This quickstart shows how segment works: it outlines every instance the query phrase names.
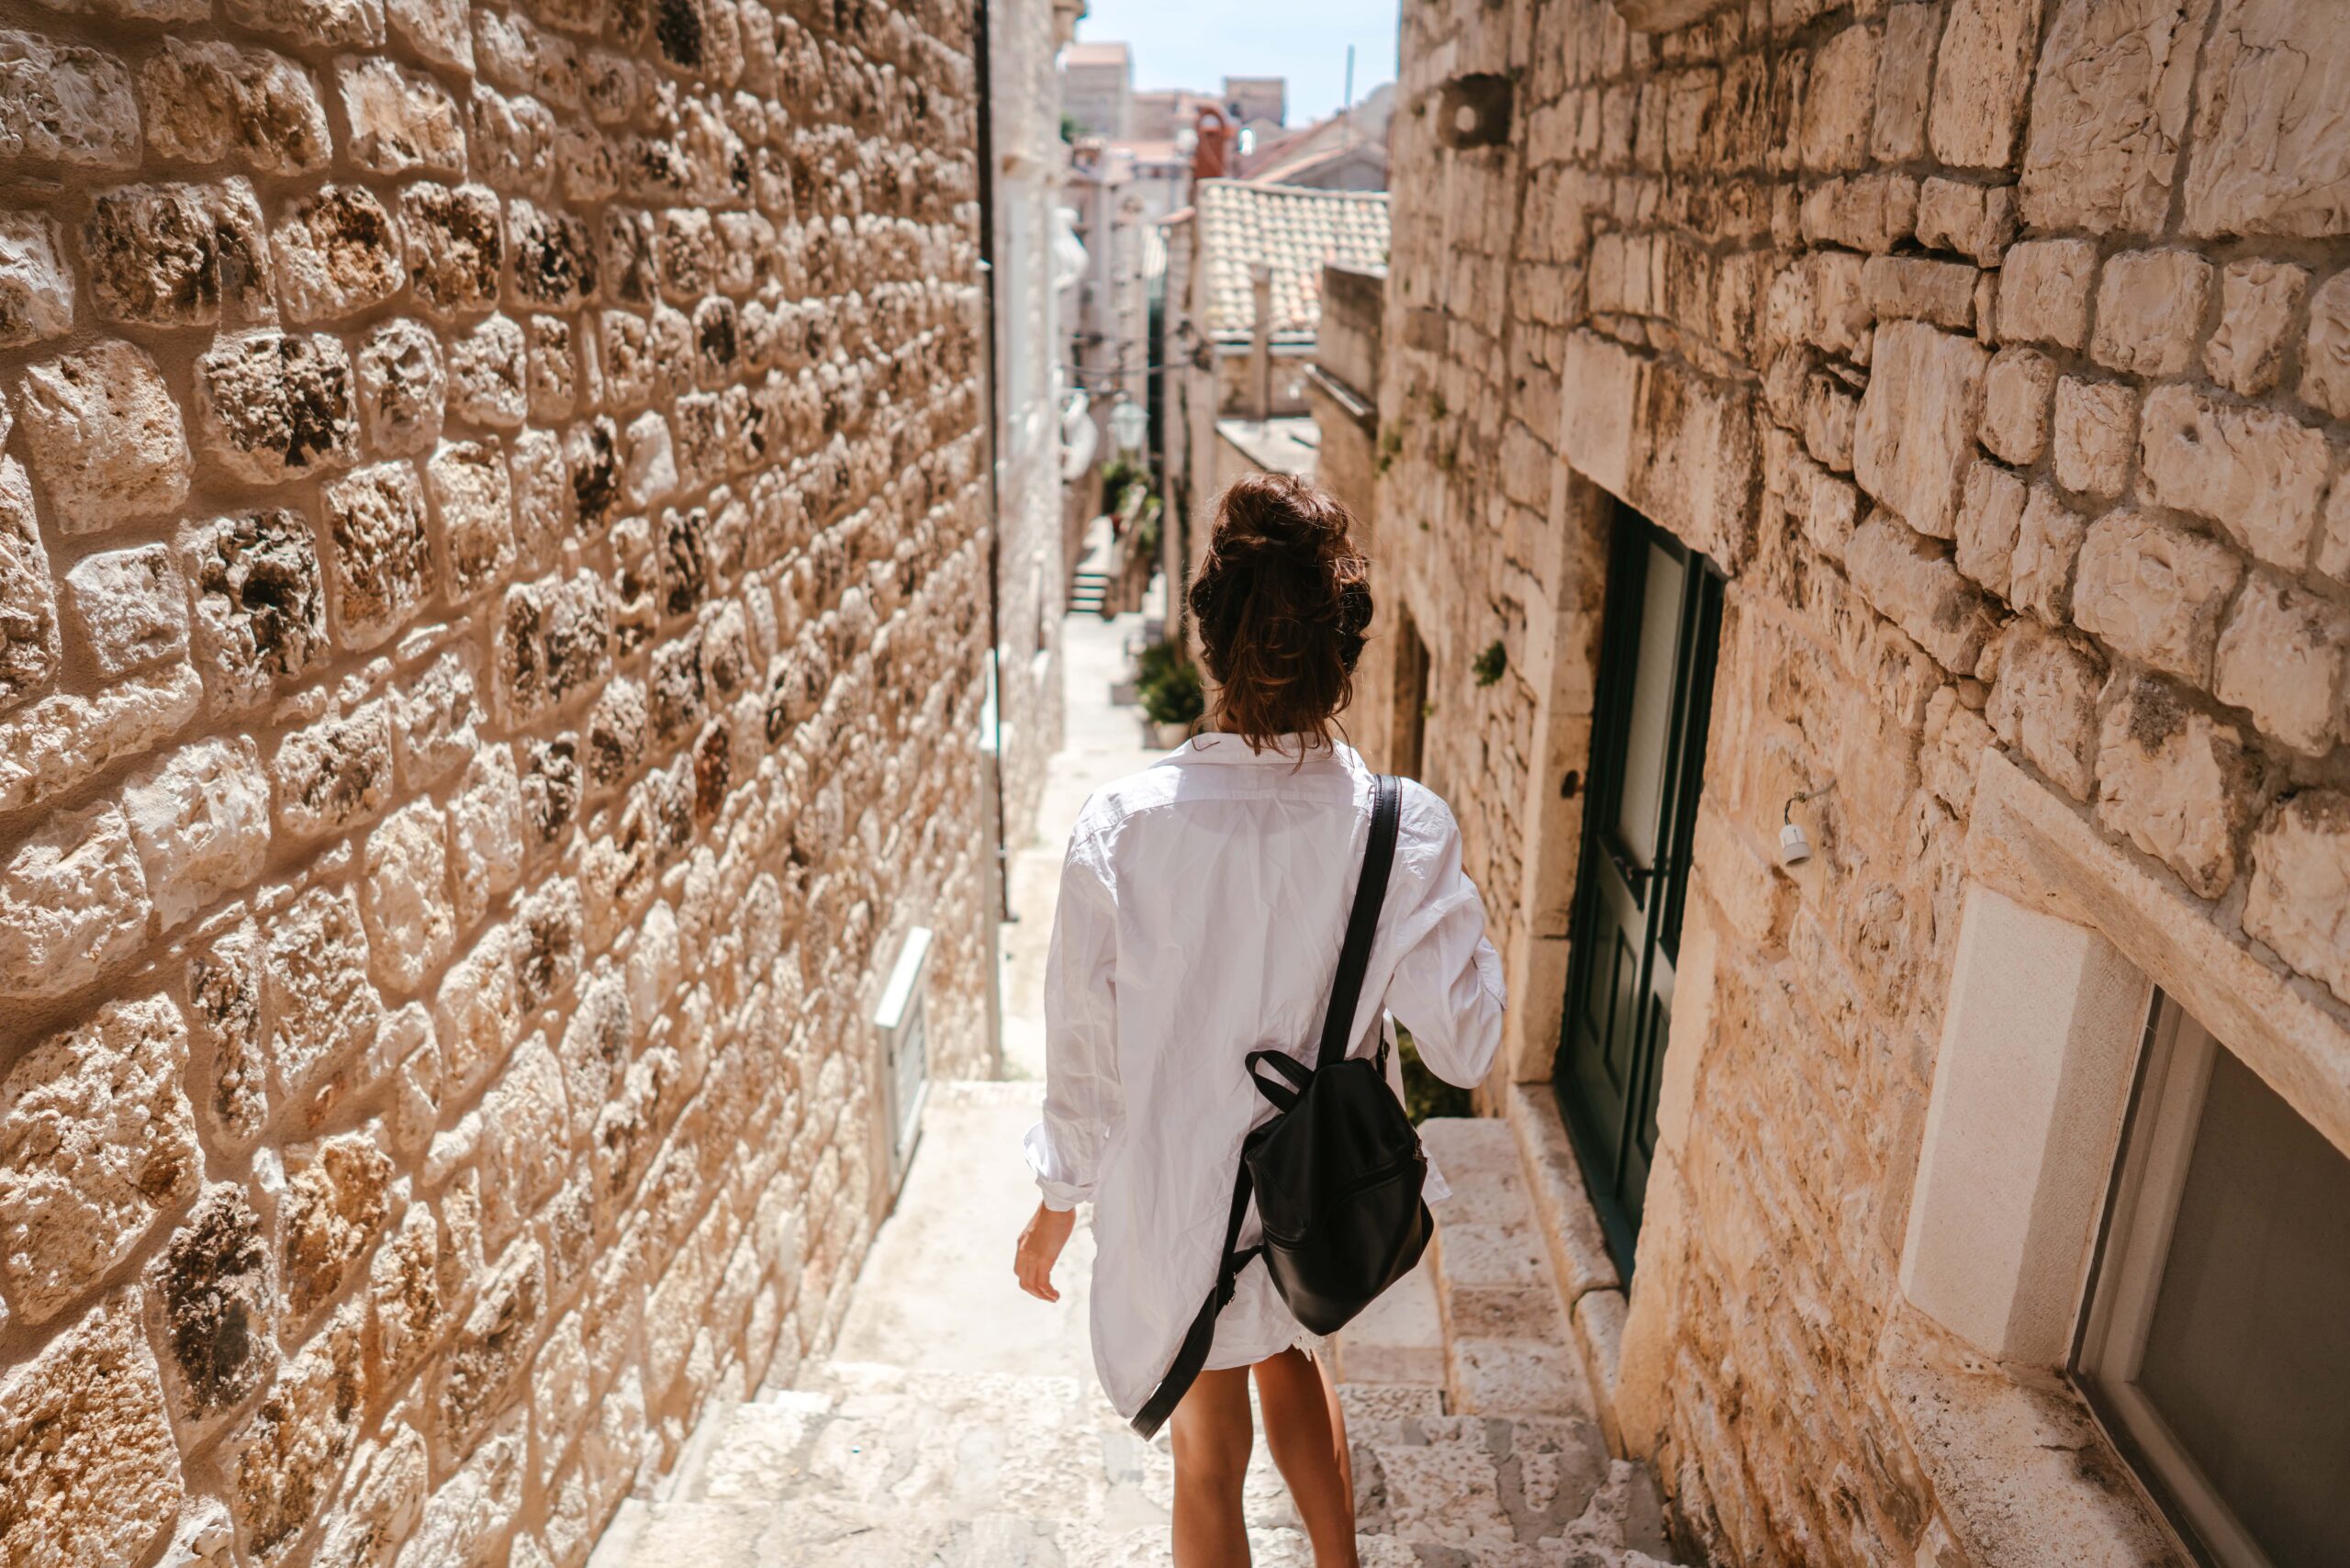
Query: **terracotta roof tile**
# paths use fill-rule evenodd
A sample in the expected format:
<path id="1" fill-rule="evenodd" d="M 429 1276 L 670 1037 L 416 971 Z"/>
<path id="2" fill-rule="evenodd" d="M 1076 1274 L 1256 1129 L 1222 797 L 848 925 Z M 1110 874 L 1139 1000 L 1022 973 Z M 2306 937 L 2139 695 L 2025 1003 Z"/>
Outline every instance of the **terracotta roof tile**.
<path id="1" fill-rule="evenodd" d="M 1332 261 L 1360 267 L 1384 268 L 1389 248 L 1389 204 L 1384 193 L 1342 193 L 1231 180 L 1209 180 L 1196 185 L 1199 245 L 1204 263 L 1206 330 L 1214 337 L 1248 337 L 1253 329 L 1251 268 L 1259 262 L 1271 267 L 1273 328 L 1276 333 L 1312 333 L 1318 326 L 1321 266 Z"/>

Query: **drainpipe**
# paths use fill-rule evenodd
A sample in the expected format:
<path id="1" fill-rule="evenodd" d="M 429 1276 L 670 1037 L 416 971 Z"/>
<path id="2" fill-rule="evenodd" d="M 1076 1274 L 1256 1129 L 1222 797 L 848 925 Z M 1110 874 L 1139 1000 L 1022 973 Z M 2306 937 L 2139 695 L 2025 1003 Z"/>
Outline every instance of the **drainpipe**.
<path id="1" fill-rule="evenodd" d="M 1251 270 L 1253 324 L 1250 349 L 1249 381 L 1253 404 L 1253 417 L 1260 422 L 1270 420 L 1272 410 L 1271 329 L 1271 272 L 1268 263 L 1255 263 Z"/>
<path id="2" fill-rule="evenodd" d="M 986 384 L 988 504 L 988 658 L 995 667 L 991 743 L 995 754 L 993 846 L 1000 920 L 1010 918 L 1003 777 L 1002 729 L 1003 685 L 1001 666 L 1001 589 L 1002 543 L 998 288 L 995 263 L 996 244 L 995 170 L 989 0 L 974 0 L 974 60 L 978 94 L 977 142 L 979 248 L 986 325 Z"/>

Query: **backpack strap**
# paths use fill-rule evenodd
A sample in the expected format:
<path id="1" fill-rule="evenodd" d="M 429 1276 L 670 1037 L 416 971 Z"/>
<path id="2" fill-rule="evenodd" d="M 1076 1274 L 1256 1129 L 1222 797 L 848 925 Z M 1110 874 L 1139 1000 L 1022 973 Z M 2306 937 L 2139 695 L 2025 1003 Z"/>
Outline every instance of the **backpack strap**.
<path id="1" fill-rule="evenodd" d="M 1370 834 L 1326 1011 L 1316 1061 L 1316 1069 L 1331 1067 L 1345 1058 L 1350 1047 L 1353 1023 L 1392 868 L 1400 823 L 1400 782 L 1394 776 L 1374 776 L 1375 795 Z"/>
<path id="2" fill-rule="evenodd" d="M 1245 1158 L 1238 1168 L 1216 1283 L 1193 1318 L 1164 1379 L 1130 1422 L 1133 1429 L 1146 1439 L 1153 1436 L 1170 1416 L 1201 1372 L 1213 1344 L 1216 1318 L 1234 1293 L 1237 1274 L 1263 1250 L 1261 1246 L 1236 1251 L 1238 1236 L 1252 1193 L 1252 1178 Z"/>

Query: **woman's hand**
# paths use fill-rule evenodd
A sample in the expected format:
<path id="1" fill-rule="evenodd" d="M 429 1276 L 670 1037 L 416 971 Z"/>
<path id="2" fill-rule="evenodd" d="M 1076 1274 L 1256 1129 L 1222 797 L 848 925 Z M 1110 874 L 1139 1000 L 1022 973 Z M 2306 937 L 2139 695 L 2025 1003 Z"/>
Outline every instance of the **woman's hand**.
<path id="1" fill-rule="evenodd" d="M 1046 1302 L 1058 1302 L 1060 1294 L 1051 1282 L 1051 1272 L 1073 1229 L 1075 1210 L 1055 1211 L 1041 1203 L 1021 1232 L 1015 1254 L 1015 1272 L 1022 1290 Z"/>

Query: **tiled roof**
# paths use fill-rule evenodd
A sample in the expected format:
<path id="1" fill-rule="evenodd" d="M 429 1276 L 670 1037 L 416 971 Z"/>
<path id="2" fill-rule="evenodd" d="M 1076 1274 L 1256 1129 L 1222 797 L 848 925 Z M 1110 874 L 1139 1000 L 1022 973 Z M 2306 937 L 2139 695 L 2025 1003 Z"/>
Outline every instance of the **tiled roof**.
<path id="1" fill-rule="evenodd" d="M 1332 261 L 1360 267 L 1383 268 L 1389 247 L 1389 209 L 1387 195 L 1331 192 L 1231 180 L 1208 180 L 1196 185 L 1198 247 L 1204 270 L 1205 330 L 1212 337 L 1248 337 L 1254 327 L 1251 268 L 1259 262 L 1271 267 L 1273 330 L 1277 333 L 1313 333 L 1318 323 L 1322 266 Z"/>

